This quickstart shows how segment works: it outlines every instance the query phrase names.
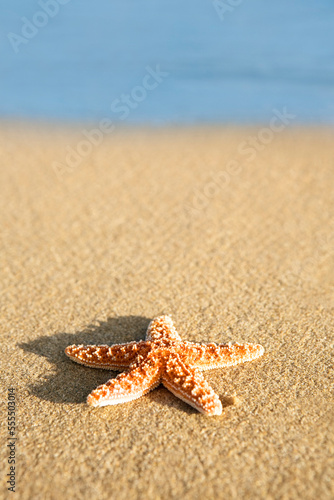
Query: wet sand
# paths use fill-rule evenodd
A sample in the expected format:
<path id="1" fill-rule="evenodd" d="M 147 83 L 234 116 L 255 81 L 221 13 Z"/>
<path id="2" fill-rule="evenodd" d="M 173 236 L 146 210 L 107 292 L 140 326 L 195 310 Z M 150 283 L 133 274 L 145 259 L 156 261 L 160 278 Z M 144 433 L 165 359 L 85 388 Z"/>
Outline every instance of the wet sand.
<path id="1" fill-rule="evenodd" d="M 76 132 L 66 128 L 5 124 L 0 128 L 1 252 L 2 313 L 1 372 L 2 422 L 6 424 L 8 388 L 16 389 L 16 489 L 19 499 L 190 499 L 328 499 L 333 497 L 333 416 L 331 351 L 333 346 L 334 236 L 334 152 L 333 131 L 324 129 L 289 129 L 267 135 L 258 128 L 207 127 L 190 129 L 125 130 L 104 134 L 102 144 L 81 144 L 85 139 L 80 127 Z M 94 409 L 84 403 L 90 391 L 117 373 L 86 368 L 69 361 L 63 350 L 72 343 L 109 344 L 143 339 L 150 318 L 169 313 L 183 339 L 201 342 L 256 342 L 265 346 L 265 355 L 257 361 L 204 373 L 224 404 L 222 416 L 205 417 L 162 387 L 131 403 Z M 12 498 L 6 486 L 9 448 L 1 446 L 2 478 L 0 498 Z M 8 436 L 5 424 L 1 428 L 4 443 Z"/>

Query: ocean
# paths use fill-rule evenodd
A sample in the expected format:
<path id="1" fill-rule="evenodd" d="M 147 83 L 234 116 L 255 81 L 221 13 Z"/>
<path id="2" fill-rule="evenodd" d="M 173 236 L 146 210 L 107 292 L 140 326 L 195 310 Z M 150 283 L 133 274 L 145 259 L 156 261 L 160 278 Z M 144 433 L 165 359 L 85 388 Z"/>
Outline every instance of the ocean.
<path id="1" fill-rule="evenodd" d="M 275 110 L 291 112 L 299 123 L 334 124 L 334 0 L 215 0 L 98 0 L 8 0 L 2 2 L 0 25 L 0 118 L 74 122 L 100 120 L 106 118 L 130 124 L 149 124 L 153 125 L 211 123 L 244 124 L 268 121 Z"/>

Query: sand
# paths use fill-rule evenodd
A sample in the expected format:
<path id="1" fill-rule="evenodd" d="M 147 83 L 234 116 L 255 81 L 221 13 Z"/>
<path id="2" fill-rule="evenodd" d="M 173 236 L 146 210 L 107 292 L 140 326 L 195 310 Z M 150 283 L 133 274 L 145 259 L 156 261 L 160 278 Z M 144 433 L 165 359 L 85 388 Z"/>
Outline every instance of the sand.
<path id="1" fill-rule="evenodd" d="M 259 128 L 206 127 L 189 129 L 119 130 L 105 136 L 76 166 L 64 165 L 68 147 L 84 150 L 82 129 L 4 123 L 0 129 L 1 255 L 2 312 L 1 317 L 2 478 L 0 498 L 30 499 L 269 499 L 333 499 L 333 433 L 332 364 L 334 265 L 334 147 L 332 130 L 290 127 L 271 134 Z M 143 339 L 149 320 L 162 313 L 171 315 L 181 336 L 193 342 L 257 342 L 266 347 L 263 359 L 241 365 L 204 374 L 223 401 L 223 416 L 205 417 L 161 387 L 134 402 L 96 409 L 85 404 L 89 391 L 117 374 L 76 365 L 63 354 L 66 346 L 75 343 L 115 343 Z M 6 420 L 8 388 L 16 389 L 16 496 L 7 491 L 8 456 Z"/>

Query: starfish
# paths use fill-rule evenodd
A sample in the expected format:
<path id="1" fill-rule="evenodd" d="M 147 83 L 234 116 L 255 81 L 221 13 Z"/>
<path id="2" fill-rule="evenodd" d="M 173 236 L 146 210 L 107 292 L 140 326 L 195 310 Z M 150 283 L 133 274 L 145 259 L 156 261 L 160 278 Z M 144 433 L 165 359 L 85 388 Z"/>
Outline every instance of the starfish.
<path id="1" fill-rule="evenodd" d="M 88 404 L 95 407 L 100 406 L 113 405 L 130 401 L 140 397 L 156 387 L 161 383 L 175 395 L 201 412 L 207 415 L 220 415 L 222 411 L 222 405 L 217 395 L 204 378 L 201 371 L 221 367 L 226 367 L 253 360 L 263 355 L 264 349 L 261 345 L 248 343 L 244 344 L 202 344 L 183 341 L 177 332 L 170 316 L 159 316 L 151 321 L 147 330 L 145 340 L 109 346 L 105 345 L 73 345 L 66 348 L 65 352 L 68 357 L 74 361 L 89 367 L 120 371 L 126 371 L 93 390 L 86 400 Z"/>

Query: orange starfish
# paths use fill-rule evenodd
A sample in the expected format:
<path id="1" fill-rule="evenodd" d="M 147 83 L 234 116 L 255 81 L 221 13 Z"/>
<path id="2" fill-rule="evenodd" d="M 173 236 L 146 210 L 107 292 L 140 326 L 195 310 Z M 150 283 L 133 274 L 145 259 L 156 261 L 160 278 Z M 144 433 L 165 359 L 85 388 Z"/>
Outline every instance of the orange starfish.
<path id="1" fill-rule="evenodd" d="M 65 353 L 74 361 L 90 367 L 101 368 L 119 371 L 128 370 L 98 387 L 88 396 L 87 403 L 92 406 L 101 406 L 117 404 L 133 400 L 147 393 L 161 383 L 175 395 L 201 412 L 208 415 L 220 415 L 222 411 L 222 406 L 219 398 L 204 378 L 201 371 L 220 367 L 225 367 L 259 358 L 264 352 L 264 348 L 257 344 L 201 344 L 183 341 L 178 334 L 170 317 L 166 316 L 161 316 L 152 320 L 147 329 L 145 341 L 133 342 L 109 346 L 104 345 L 96 346 L 73 345 L 66 348 Z"/>

